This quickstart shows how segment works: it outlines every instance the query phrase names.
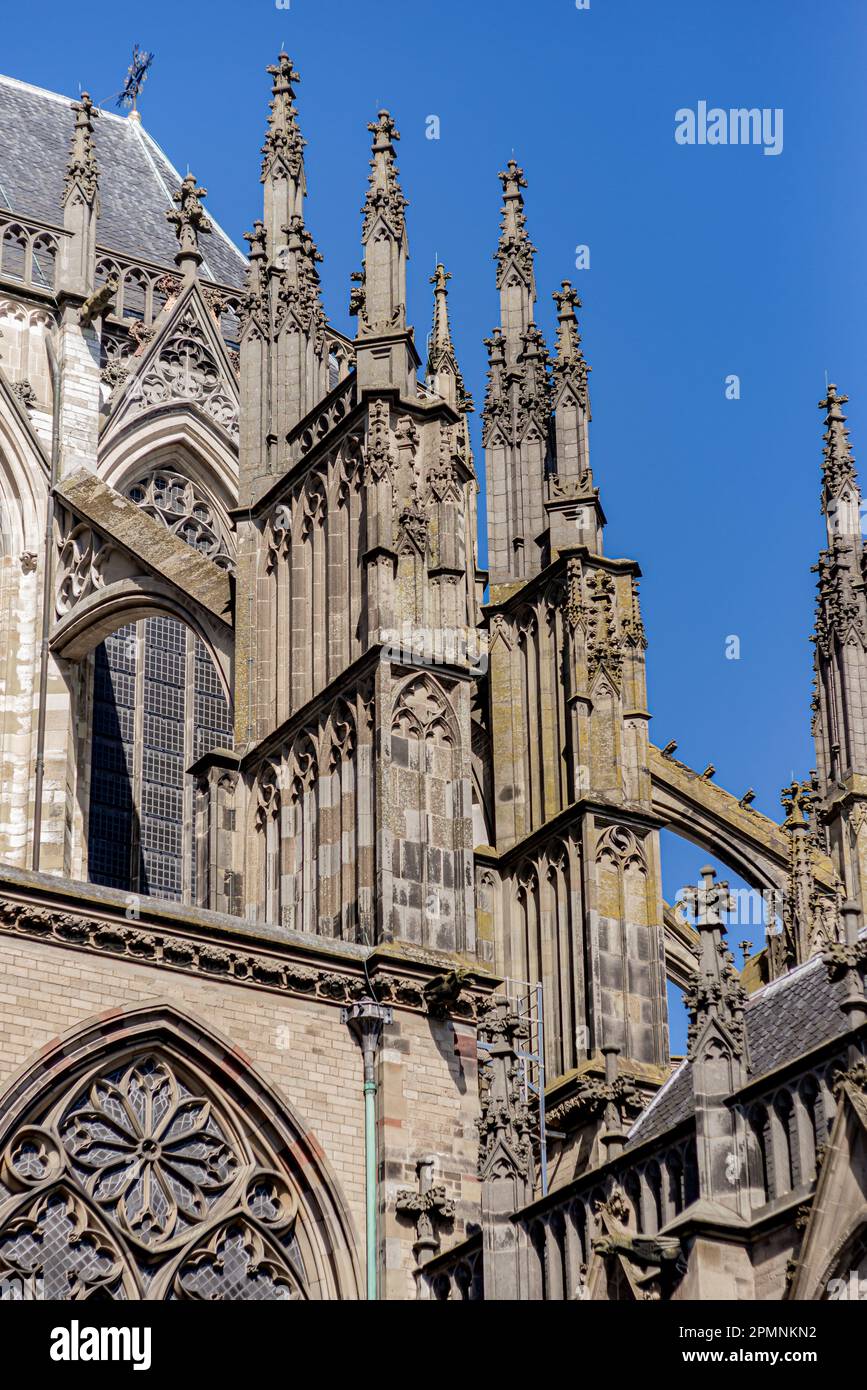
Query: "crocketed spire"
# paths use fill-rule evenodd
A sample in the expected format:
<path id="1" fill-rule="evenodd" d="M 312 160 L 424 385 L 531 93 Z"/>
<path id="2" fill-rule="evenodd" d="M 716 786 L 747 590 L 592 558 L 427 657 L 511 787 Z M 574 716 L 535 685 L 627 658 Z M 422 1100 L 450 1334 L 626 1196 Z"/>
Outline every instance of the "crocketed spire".
<path id="1" fill-rule="evenodd" d="M 498 246 L 495 258 L 497 265 L 497 286 L 500 291 L 501 309 L 500 325 L 507 340 L 507 355 L 511 363 L 520 352 L 522 336 L 533 322 L 536 293 L 534 270 L 534 249 L 527 232 L 522 190 L 528 186 L 523 171 L 512 158 L 499 176 L 503 187 L 503 200 Z"/>
<path id="2" fill-rule="evenodd" d="M 452 277 L 439 262 L 430 281 L 434 288 L 433 325 L 429 343 L 426 370 L 427 385 L 456 409 L 462 411 L 472 410 L 473 403 L 465 388 L 463 378 L 458 366 L 449 322 L 447 281 Z"/>
<path id="3" fill-rule="evenodd" d="M 378 114 L 376 121 L 367 126 L 373 137 L 368 191 L 362 211 L 364 219 L 362 239 L 367 242 L 379 216 L 385 217 L 394 236 L 399 237 L 405 230 L 404 210 L 408 203 L 400 187 L 394 145 L 401 137 L 389 112 L 383 109 Z"/>
<path id="4" fill-rule="evenodd" d="M 264 219 L 269 257 L 276 260 L 279 248 L 286 245 L 286 229 L 292 216 L 303 215 L 303 200 L 306 194 L 306 179 L 303 157 L 305 142 L 301 134 L 294 102 L 295 96 L 293 85 L 301 80 L 286 52 L 280 52 L 277 63 L 266 69 L 273 82 L 266 137 L 262 149 L 263 156 L 261 180 L 264 185 Z"/>
<path id="5" fill-rule="evenodd" d="M 373 137 L 368 188 L 363 208 L 362 240 L 364 251 L 364 268 L 351 298 L 351 311 L 358 316 L 358 337 L 375 337 L 406 330 L 406 267 L 408 251 L 404 210 L 407 204 L 399 183 L 394 144 L 400 138 L 393 119 L 387 110 L 380 110 L 376 121 L 367 126 Z"/>
<path id="6" fill-rule="evenodd" d="M 586 362 L 581 347 L 581 338 L 575 309 L 582 306 L 577 292 L 568 280 L 563 280 L 560 291 L 555 291 L 552 296 L 557 306 L 557 330 L 555 356 L 552 366 L 556 393 L 560 392 L 561 388 L 571 388 L 579 404 L 589 414 L 588 374 L 591 369 Z"/>
<path id="7" fill-rule="evenodd" d="M 71 106 L 75 116 L 74 131 L 64 181 L 63 204 L 67 202 L 76 189 L 88 203 L 95 204 L 98 197 L 98 170 L 93 135 L 94 131 L 93 122 L 100 114 L 87 92 L 83 92 L 79 101 Z"/>
<path id="8" fill-rule="evenodd" d="M 94 120 L 100 115 L 87 92 L 83 92 L 79 101 L 72 104 L 74 128 L 65 174 L 62 196 L 63 227 L 67 235 L 62 239 L 55 287 L 60 292 L 85 297 L 94 291 L 95 281 L 97 221 L 100 213 L 99 174 L 94 141 Z"/>
<path id="9" fill-rule="evenodd" d="M 825 411 L 825 426 L 822 470 L 823 474 L 823 486 L 822 503 L 825 513 L 838 506 L 841 497 L 854 491 L 860 497 L 857 478 L 843 406 L 848 403 L 848 396 L 839 394 L 836 385 L 832 383 L 828 385 L 826 398 L 819 402 L 819 408 Z"/>

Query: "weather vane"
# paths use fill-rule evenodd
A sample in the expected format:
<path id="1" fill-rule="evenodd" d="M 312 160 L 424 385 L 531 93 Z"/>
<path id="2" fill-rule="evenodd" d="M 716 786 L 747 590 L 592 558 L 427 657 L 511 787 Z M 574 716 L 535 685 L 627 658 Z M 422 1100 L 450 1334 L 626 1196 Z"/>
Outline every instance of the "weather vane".
<path id="1" fill-rule="evenodd" d="M 145 51 L 135 44 L 133 50 L 132 60 L 129 66 L 123 89 L 119 95 L 117 102 L 118 107 L 135 111 L 138 97 L 145 82 L 154 57 L 153 53 Z"/>

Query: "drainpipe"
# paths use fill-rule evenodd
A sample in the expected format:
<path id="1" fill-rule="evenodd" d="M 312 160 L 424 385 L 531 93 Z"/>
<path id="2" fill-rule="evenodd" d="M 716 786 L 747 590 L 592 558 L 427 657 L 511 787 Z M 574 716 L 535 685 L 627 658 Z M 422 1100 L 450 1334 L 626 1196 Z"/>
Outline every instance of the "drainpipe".
<path id="1" fill-rule="evenodd" d="M 39 872 L 42 834 L 42 811 L 44 776 L 49 642 L 53 580 L 54 523 L 55 503 L 54 490 L 58 479 L 60 448 L 61 375 L 61 369 L 50 334 L 46 334 L 45 340 L 52 386 L 53 409 L 49 488 L 47 501 L 44 560 L 37 737 L 34 777 L 34 797 L 32 869 Z"/>
<path id="2" fill-rule="evenodd" d="M 363 1090 L 364 1100 L 365 1175 L 366 1245 L 366 1296 L 368 1301 L 377 1300 L 377 1186 L 376 1097 L 375 1060 L 384 1024 L 392 1023 L 392 1008 L 376 1003 L 371 997 L 365 997 L 341 1011 L 341 1021 L 346 1023 L 362 1050 L 364 1077 Z"/>

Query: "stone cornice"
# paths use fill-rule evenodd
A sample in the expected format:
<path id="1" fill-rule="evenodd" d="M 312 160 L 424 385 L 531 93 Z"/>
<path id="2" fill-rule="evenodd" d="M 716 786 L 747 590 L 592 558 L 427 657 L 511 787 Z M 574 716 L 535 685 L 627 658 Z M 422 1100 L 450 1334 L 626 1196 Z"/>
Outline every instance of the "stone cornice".
<path id="1" fill-rule="evenodd" d="M 425 987 L 460 963 L 468 972 L 454 1002 L 436 1015 L 475 1022 L 478 999 L 492 992 L 497 981 L 480 970 L 475 962 L 424 949 L 395 944 L 370 947 L 264 926 L 253 926 L 236 918 L 0 865 L 0 934 L 131 963 L 195 975 L 201 978 L 337 1006 L 349 1003 L 372 991 L 379 1000 L 411 1013 L 430 1013 Z"/>
<path id="2" fill-rule="evenodd" d="M 497 585 L 491 585 L 491 599 L 482 609 L 487 618 L 498 612 L 507 613 L 512 609 L 522 605 L 544 590 L 552 581 L 565 576 L 567 559 L 574 557 L 584 559 L 591 568 L 605 571 L 611 574 L 625 573 L 640 579 L 641 571 L 638 562 L 628 559 L 611 558 L 591 551 L 585 546 L 559 548 L 556 558 L 536 575 L 528 579 Z"/>
<path id="3" fill-rule="evenodd" d="M 480 863 L 487 863 L 505 870 L 542 845 L 551 837 L 562 835 L 575 826 L 580 830 L 585 816 L 589 814 L 608 823 L 627 823 L 648 830 L 660 829 L 666 823 L 648 807 L 632 802 L 602 800 L 598 798 L 580 797 L 507 848 L 500 850 L 493 846 L 479 846 L 473 850 Z"/>

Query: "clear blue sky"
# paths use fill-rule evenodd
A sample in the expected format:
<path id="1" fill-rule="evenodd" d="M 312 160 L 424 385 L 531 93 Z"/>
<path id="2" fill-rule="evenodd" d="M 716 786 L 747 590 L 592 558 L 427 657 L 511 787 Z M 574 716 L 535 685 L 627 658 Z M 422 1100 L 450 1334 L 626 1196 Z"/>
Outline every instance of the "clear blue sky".
<path id="1" fill-rule="evenodd" d="M 497 172 L 513 152 L 528 176 L 527 214 L 538 255 L 539 322 L 551 338 L 553 290 L 570 275 L 580 288 L 585 351 L 592 366 L 593 464 L 608 516 L 607 553 L 637 557 L 642 567 L 653 738 L 678 738 L 681 757 L 700 767 L 713 760 L 719 781 L 737 792 L 755 786 L 758 808 L 779 816 L 779 787 L 813 765 L 809 715 L 813 564 L 821 539 L 818 493 L 824 371 L 849 393 L 853 443 L 867 455 L 867 306 L 865 131 L 867 127 L 867 9 L 862 0 L 837 0 L 831 12 L 813 0 L 735 0 L 713 5 L 692 0 L 596 0 L 583 12 L 570 0 L 510 0 L 383 6 L 352 0 L 293 0 L 287 10 L 270 3 L 66 3 L 44 0 L 37 10 L 15 7 L 4 17 L 3 72 L 74 96 L 82 86 L 103 101 L 120 87 L 134 40 L 157 54 L 141 107 L 146 126 L 182 171 L 188 166 L 209 189 L 208 207 L 238 241 L 260 210 L 259 155 L 270 87 L 263 70 L 284 44 L 302 74 L 297 103 L 308 144 L 308 223 L 323 253 L 326 306 L 334 322 L 346 328 L 350 272 L 360 265 L 359 212 L 367 177 L 368 122 L 381 104 L 389 106 L 401 129 L 400 166 L 410 216 L 410 315 L 422 344 L 430 322 L 429 276 L 437 254 L 450 268 L 454 328 L 464 373 L 481 407 L 486 362 L 482 342 L 498 317 L 493 265 L 500 199 Z M 784 147 L 778 158 L 753 147 L 684 147 L 674 143 L 675 110 L 707 104 L 784 109 Z M 666 836 L 666 889 L 671 896 L 706 856 Z M 574 272 L 574 247 L 589 244 L 592 268 Z M 740 376 L 741 400 L 725 400 L 724 379 Z M 426 117 L 440 117 L 440 140 L 425 139 Z M 725 659 L 727 636 L 740 637 L 740 660 Z"/>

